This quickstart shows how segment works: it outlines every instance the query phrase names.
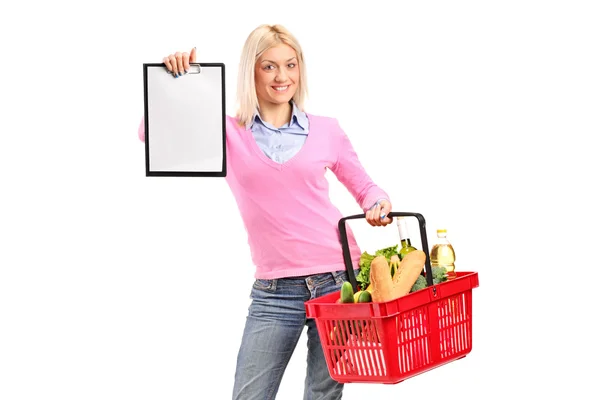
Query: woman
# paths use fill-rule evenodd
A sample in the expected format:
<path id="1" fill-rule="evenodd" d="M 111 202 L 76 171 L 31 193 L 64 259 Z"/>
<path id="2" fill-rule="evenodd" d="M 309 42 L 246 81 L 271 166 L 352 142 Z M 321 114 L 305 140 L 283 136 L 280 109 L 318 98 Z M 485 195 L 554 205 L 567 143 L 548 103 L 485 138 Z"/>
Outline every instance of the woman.
<path id="1" fill-rule="evenodd" d="M 347 188 L 365 213 L 367 222 L 373 226 L 385 226 L 392 221 L 386 216 L 392 209 L 386 193 L 373 183 L 361 165 L 347 137 L 334 118 L 309 114 L 302 109 L 307 90 L 303 52 L 297 40 L 281 25 L 261 25 L 252 32 L 245 43 L 239 67 L 237 116 L 226 118 L 227 181 L 234 195 L 247 231 L 256 278 L 251 290 L 251 301 L 238 355 L 232 399 L 275 399 L 283 374 L 304 328 L 308 326 L 308 353 L 304 399 L 341 399 L 343 385 L 330 379 L 314 320 L 306 318 L 304 304 L 307 300 L 339 290 L 347 278 L 337 226 L 342 214 L 329 200 L 325 172 L 328 167 Z M 190 63 L 196 62 L 196 48 L 189 53 L 175 53 L 162 59 L 166 67 L 177 79 L 187 73 Z M 356 274 L 361 251 L 349 229 L 348 238 Z M 144 139 L 143 122 L 140 126 L 140 139 Z"/>

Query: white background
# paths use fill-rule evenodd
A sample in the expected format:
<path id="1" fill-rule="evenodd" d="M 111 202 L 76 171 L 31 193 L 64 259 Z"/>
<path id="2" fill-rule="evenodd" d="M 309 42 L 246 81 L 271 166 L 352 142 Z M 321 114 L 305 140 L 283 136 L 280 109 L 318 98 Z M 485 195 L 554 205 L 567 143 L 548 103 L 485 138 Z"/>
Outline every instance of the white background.
<path id="1" fill-rule="evenodd" d="M 598 226 L 598 146 L 600 93 L 599 14 L 595 1 L 515 1 L 389 2 L 311 1 L 249 2 L 148 1 L 136 6 L 126 1 L 9 3 L 0 10 L 1 49 L 0 241 L 0 399 L 230 399 L 235 363 L 254 272 L 237 208 L 223 178 L 145 178 L 144 147 L 136 133 L 143 111 L 142 63 L 159 62 L 169 53 L 197 46 L 200 61 L 226 63 L 228 113 L 233 113 L 238 59 L 247 34 L 260 23 L 282 23 L 299 38 L 307 58 L 310 112 L 338 117 L 372 178 L 390 193 L 395 210 L 420 212 L 426 217 L 430 244 L 438 227 L 445 227 L 457 253 L 457 269 L 478 272 L 481 286 L 473 291 L 474 348 L 469 357 L 396 385 L 347 385 L 344 398 L 480 399 L 521 395 L 570 395 L 582 399 L 594 398 L 598 330 L 591 325 L 599 316 L 595 292 L 598 246 L 593 229 Z M 284 377 L 278 399 L 302 399 L 306 347 L 304 334 Z M 376 229 L 358 221 L 352 224 L 365 251 L 383 247 L 397 239 L 395 228 Z M 331 198 L 346 216 L 361 211 L 346 190 L 331 176 Z"/>

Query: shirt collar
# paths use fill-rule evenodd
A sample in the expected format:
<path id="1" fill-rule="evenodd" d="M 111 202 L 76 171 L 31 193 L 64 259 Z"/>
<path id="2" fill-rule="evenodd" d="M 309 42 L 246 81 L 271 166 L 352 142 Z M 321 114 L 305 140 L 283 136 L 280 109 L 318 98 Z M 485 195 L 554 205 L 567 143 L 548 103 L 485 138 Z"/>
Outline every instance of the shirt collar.
<path id="1" fill-rule="evenodd" d="M 292 112 L 290 120 L 287 125 L 290 126 L 295 122 L 305 131 L 308 124 L 308 119 L 306 113 L 301 111 L 297 106 L 293 100 L 289 101 L 292 105 Z M 256 111 L 252 120 L 246 129 L 250 129 L 257 120 L 264 125 L 268 124 L 263 121 L 258 112 Z"/>

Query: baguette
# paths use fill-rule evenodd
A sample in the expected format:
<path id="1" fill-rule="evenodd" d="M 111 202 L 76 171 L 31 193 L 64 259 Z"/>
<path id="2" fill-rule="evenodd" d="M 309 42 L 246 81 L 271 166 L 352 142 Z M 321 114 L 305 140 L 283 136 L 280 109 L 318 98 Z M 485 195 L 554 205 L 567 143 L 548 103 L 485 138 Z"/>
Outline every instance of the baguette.
<path id="1" fill-rule="evenodd" d="M 400 264 L 398 270 L 398 274 L 394 276 L 393 281 L 394 288 L 401 297 L 409 293 L 412 287 L 423 270 L 426 258 L 426 254 L 420 250 L 413 250 L 405 255 Z"/>
<path id="2" fill-rule="evenodd" d="M 400 263 L 396 272 L 392 278 L 387 260 L 384 256 L 377 256 L 371 261 L 370 279 L 372 286 L 372 302 L 385 302 L 393 300 L 408 294 L 423 269 L 426 258 L 425 252 L 419 250 L 415 250 L 405 255 Z"/>
<path id="3" fill-rule="evenodd" d="M 372 301 L 375 302 L 384 302 L 390 300 L 390 297 L 393 291 L 393 284 L 389 266 L 387 260 L 384 256 L 377 256 L 372 260 L 370 270 L 370 280 L 372 287 L 371 291 Z"/>

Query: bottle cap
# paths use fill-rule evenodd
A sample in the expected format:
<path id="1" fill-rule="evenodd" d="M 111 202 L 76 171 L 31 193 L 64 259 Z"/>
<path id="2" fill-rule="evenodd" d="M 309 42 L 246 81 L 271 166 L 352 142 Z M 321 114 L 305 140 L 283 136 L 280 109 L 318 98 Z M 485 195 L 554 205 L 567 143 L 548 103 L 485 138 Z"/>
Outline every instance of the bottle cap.
<path id="1" fill-rule="evenodd" d="M 437 229 L 437 233 L 445 233 L 447 232 L 446 229 Z"/>
<path id="2" fill-rule="evenodd" d="M 408 233 L 408 229 L 405 218 L 397 218 L 397 222 L 400 238 L 401 240 L 408 239 L 409 235 Z"/>

